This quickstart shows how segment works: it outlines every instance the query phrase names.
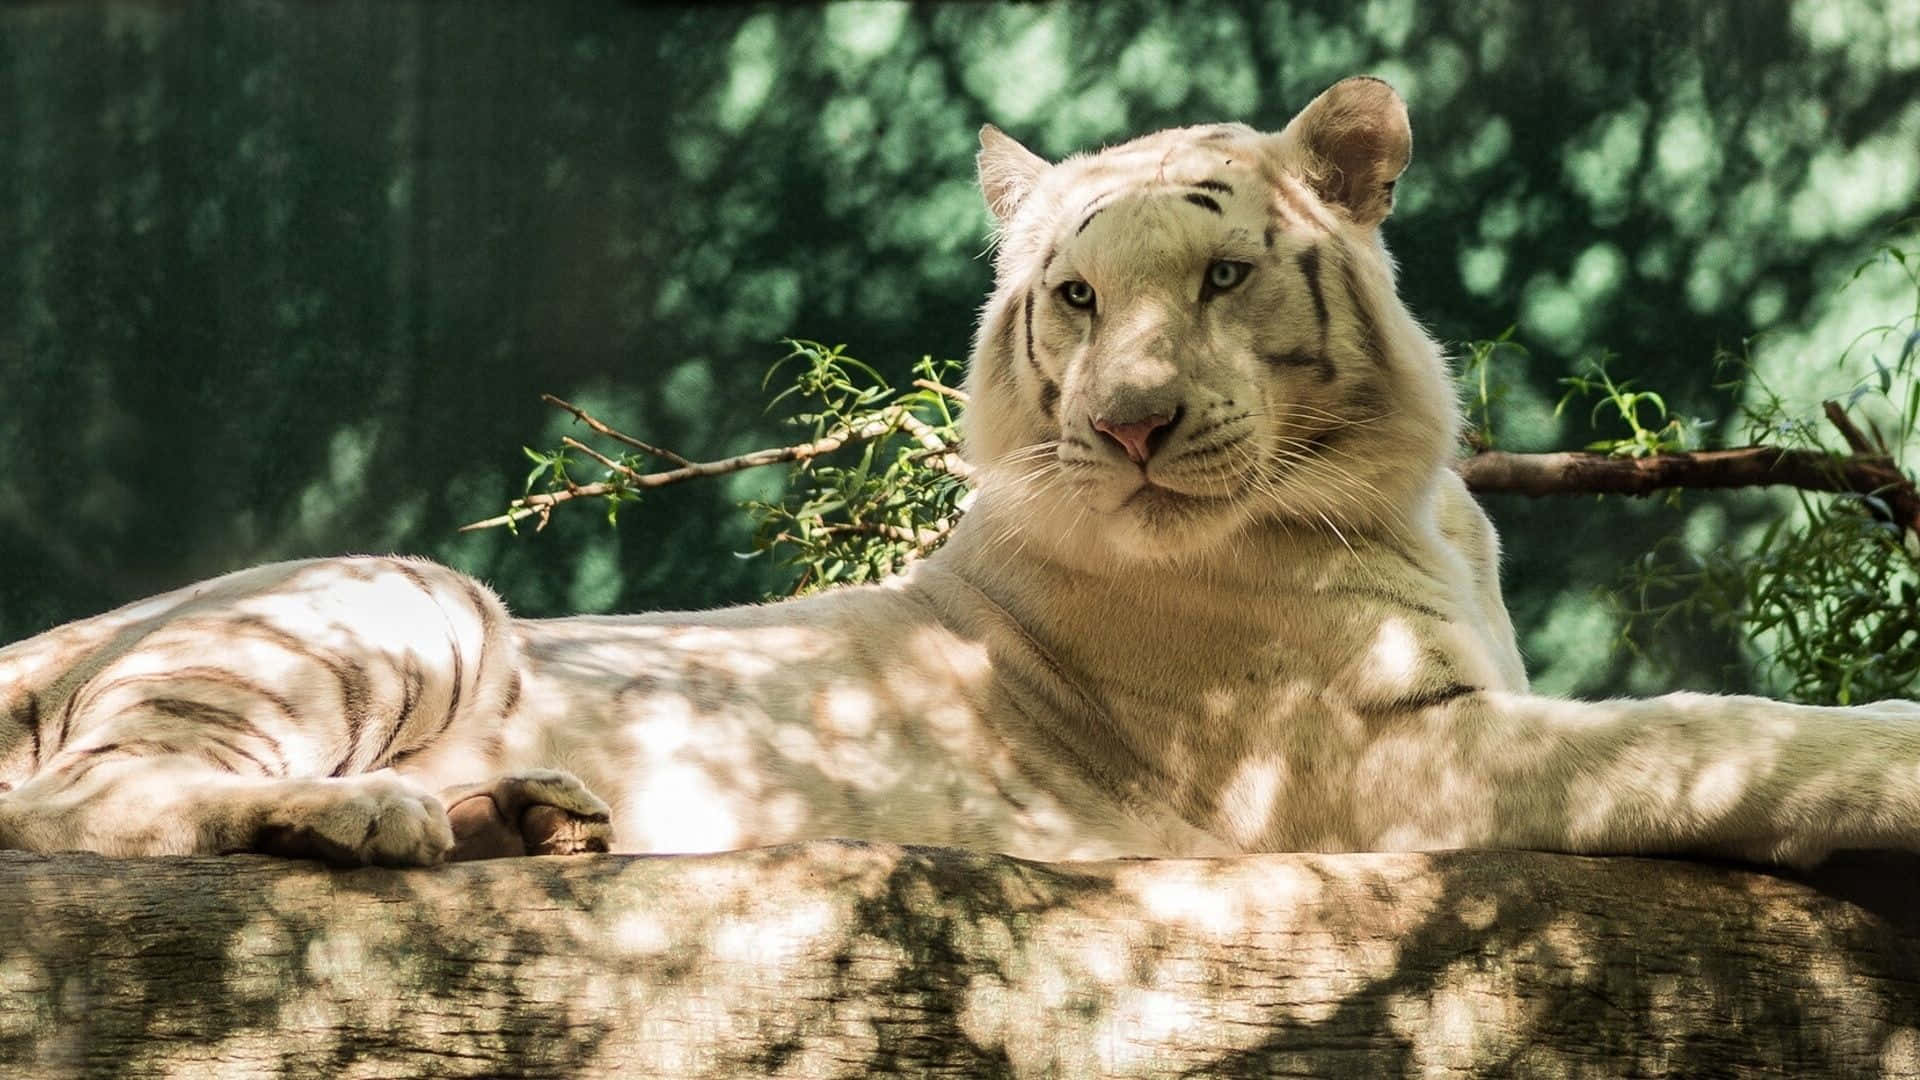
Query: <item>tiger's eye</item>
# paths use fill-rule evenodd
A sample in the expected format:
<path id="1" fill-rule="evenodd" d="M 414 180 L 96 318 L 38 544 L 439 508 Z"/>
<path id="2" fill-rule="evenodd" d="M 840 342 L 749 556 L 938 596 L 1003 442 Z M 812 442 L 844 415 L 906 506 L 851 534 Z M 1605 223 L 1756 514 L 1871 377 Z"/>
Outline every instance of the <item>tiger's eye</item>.
<path id="1" fill-rule="evenodd" d="M 1228 291 L 1244 281 L 1251 268 L 1250 264 L 1244 262 L 1225 260 L 1215 260 L 1209 265 L 1206 275 L 1207 291 L 1212 294 Z"/>
<path id="2" fill-rule="evenodd" d="M 1096 298 L 1093 288 L 1085 281 L 1071 280 L 1060 285 L 1058 291 L 1064 301 L 1070 306 L 1081 309 L 1090 309 L 1094 307 Z"/>

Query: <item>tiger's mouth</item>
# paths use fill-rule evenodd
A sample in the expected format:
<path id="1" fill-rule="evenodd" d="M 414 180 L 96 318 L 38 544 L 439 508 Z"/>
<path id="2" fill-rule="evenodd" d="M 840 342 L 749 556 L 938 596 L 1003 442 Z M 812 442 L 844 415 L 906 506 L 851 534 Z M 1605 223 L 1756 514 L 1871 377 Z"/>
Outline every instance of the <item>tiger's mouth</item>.
<path id="1" fill-rule="evenodd" d="M 1132 492 L 1122 499 L 1117 509 L 1133 509 L 1147 511 L 1162 507 L 1176 507 L 1198 502 L 1219 502 L 1221 497 L 1189 493 L 1165 486 L 1152 480 L 1143 480 Z"/>
<path id="2" fill-rule="evenodd" d="M 1162 527 L 1176 526 L 1215 516 L 1230 508 L 1235 500 L 1232 495 L 1184 491 L 1144 478 L 1135 488 L 1121 499 L 1111 512 L 1129 515 L 1151 526 Z"/>

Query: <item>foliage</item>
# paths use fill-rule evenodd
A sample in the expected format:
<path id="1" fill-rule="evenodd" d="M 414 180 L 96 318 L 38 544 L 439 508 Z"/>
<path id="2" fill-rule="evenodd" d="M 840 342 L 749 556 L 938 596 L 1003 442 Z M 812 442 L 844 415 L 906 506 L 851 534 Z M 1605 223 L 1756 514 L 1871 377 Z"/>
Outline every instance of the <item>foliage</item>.
<path id="1" fill-rule="evenodd" d="M 751 502 L 745 507 L 756 521 L 754 548 L 796 570 L 792 592 L 804 593 L 832 585 L 876 580 L 896 572 L 937 545 L 959 519 L 968 489 L 956 470 L 950 449 L 958 445 L 951 397 L 940 389 L 960 365 L 924 356 L 914 367 L 920 385 L 904 393 L 890 386 L 876 370 L 844 354 L 844 347 L 790 340 L 791 352 L 769 370 L 765 381 L 788 380 L 771 404 L 790 400 L 802 406 L 788 421 L 807 430 L 814 442 L 832 434 L 882 427 L 885 433 L 845 452 L 853 461 L 843 464 L 825 456 L 802 459 L 793 464 L 784 496 L 776 502 Z"/>
<path id="2" fill-rule="evenodd" d="M 1920 542 L 1884 499 L 1870 493 L 1817 497 L 1798 491 L 1793 510 L 1770 523 L 1750 545 L 1723 546 L 1697 554 L 1672 537 L 1632 564 L 1614 601 L 1627 616 L 1626 641 L 1637 647 L 1658 627 L 1697 620 L 1733 630 L 1752 645 L 1761 674 L 1784 696 L 1812 703 L 1845 704 L 1911 695 L 1920 683 Z M 1862 411 L 1889 420 L 1875 427 L 1878 451 L 1913 476 L 1908 457 L 1920 415 L 1920 252 L 1887 242 L 1875 258 L 1897 265 L 1914 288 L 1915 309 L 1898 321 L 1866 329 L 1848 349 L 1895 347 L 1891 364 L 1877 352 L 1869 357 L 1875 372 L 1839 398 L 1848 412 Z M 1828 426 L 1792 408 L 1782 395 L 1760 378 L 1744 352 L 1719 358 L 1735 375 L 1722 388 L 1748 388 L 1750 403 L 1742 408 L 1743 439 L 1751 444 L 1845 452 L 1862 448 L 1829 445 Z M 1634 434 L 1613 444 L 1638 449 L 1647 433 L 1636 421 L 1635 405 L 1650 400 L 1665 420 L 1665 404 L 1653 395 L 1634 396 L 1602 375 L 1582 387 L 1600 387 Z"/>
<path id="3" fill-rule="evenodd" d="M 1679 452 L 1690 449 L 1701 422 L 1670 412 L 1663 396 L 1655 391 L 1635 389 L 1632 380 L 1616 381 L 1606 368 L 1614 358 L 1611 353 L 1603 352 L 1584 361 L 1576 374 L 1558 380 L 1567 388 L 1554 412 L 1558 417 L 1570 402 L 1586 397 L 1598 397 L 1589 414 L 1589 424 L 1598 425 L 1602 416 L 1610 413 L 1629 430 L 1627 436 L 1602 439 L 1587 443 L 1583 449 L 1619 457 L 1645 457 L 1653 454 Z M 1642 406 L 1651 410 L 1653 426 L 1649 427 L 1642 414 Z"/>
<path id="4" fill-rule="evenodd" d="M 1457 377 L 1464 388 L 1468 422 L 1467 440 L 1475 450 L 1491 450 L 1499 446 L 1494 424 L 1495 409 L 1507 398 L 1508 385 L 1496 369 L 1501 356 L 1506 353 L 1523 362 L 1529 354 L 1526 348 L 1513 339 L 1516 327 L 1510 324 L 1496 337 L 1461 342 L 1462 353 Z"/>
<path id="5" fill-rule="evenodd" d="M 522 449 L 535 466 L 526 477 L 525 495 L 490 523 L 513 527 L 531 515 L 544 526 L 555 505 L 581 498 L 602 500 L 609 524 L 617 523 L 618 510 L 652 486 L 784 461 L 792 462 L 782 498 L 773 502 L 750 501 L 745 507 L 755 522 L 753 557 L 771 557 L 791 571 L 789 593 L 805 593 L 832 585 L 874 581 L 893 573 L 937 546 L 964 512 L 966 467 L 958 458 L 953 402 L 961 395 L 946 383 L 960 365 L 924 356 L 915 366 L 915 388 L 903 392 L 892 387 L 876 369 L 846 354 L 844 346 L 789 339 L 789 352 L 767 370 L 762 389 L 781 383 L 767 410 L 786 409 L 785 424 L 806 431 L 805 439 L 789 447 L 698 465 L 620 433 L 602 433 L 643 450 L 610 456 L 570 438 L 553 450 Z M 598 462 L 603 471 L 587 479 L 576 475 L 583 456 Z M 648 474 L 645 468 L 657 457 L 676 467 Z"/>

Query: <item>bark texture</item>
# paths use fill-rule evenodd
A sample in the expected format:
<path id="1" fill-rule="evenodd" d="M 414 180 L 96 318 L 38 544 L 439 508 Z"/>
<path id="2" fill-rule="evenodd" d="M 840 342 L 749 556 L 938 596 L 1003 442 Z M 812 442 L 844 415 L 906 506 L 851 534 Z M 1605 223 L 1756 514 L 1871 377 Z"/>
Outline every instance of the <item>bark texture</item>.
<path id="1" fill-rule="evenodd" d="M 1907 857 L 1856 857 L 1805 881 L 1698 863 L 1503 852 L 1314 856 L 1044 865 L 970 852 L 827 842 L 710 856 L 509 859 L 419 871 L 338 871 L 253 857 L 144 860 L 0 853 L 0 1076 L 47 1076 L 1181 1076 L 1920 1076 L 1920 864 Z"/>
<path id="2" fill-rule="evenodd" d="M 1483 494 L 1514 493 L 1537 497 L 1572 494 L 1615 494 L 1644 495 L 1671 488 L 1709 489 L 1785 485 L 1813 491 L 1848 492 L 1912 499 L 1913 485 L 1887 456 L 1864 452 L 1848 458 L 1819 452 L 1754 446 L 1733 449 L 1662 453 L 1636 458 L 1589 452 L 1523 453 L 1485 451 L 1460 460 L 1454 465 L 1472 491 Z"/>

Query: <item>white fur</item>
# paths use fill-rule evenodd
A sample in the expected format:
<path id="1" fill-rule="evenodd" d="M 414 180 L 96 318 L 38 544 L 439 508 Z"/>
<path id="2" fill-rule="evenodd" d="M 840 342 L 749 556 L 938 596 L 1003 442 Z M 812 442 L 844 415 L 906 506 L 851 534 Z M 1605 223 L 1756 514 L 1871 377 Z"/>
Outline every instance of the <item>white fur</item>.
<path id="1" fill-rule="evenodd" d="M 466 679 L 459 723 L 397 766 L 424 790 L 517 770 L 567 769 L 611 805 L 619 850 L 687 852 L 828 836 L 983 847 L 1038 858 L 1496 846 L 1591 852 L 1710 852 L 1805 863 L 1843 846 L 1920 849 L 1920 706 L 1897 702 L 1840 710 L 1698 694 L 1589 704 L 1530 696 L 1499 591 L 1497 539 L 1449 465 L 1459 421 L 1440 354 L 1399 301 L 1378 228 L 1410 146 L 1403 105 L 1382 83 L 1357 79 L 1333 88 L 1278 136 L 1239 127 L 1179 129 L 1051 166 L 995 130 L 983 135 L 982 178 L 1002 227 L 996 282 L 974 351 L 967 452 L 982 477 L 972 508 L 948 545 L 895 581 L 784 603 L 703 613 L 505 622 L 494 602 L 445 569 L 409 564 L 445 602 L 430 611 L 387 560 L 326 561 L 253 570 L 61 629 L 0 651 L 1 703 L 17 727 L 0 758 L 17 789 L 0 798 L 0 841 L 39 849 L 218 850 L 259 823 L 261 792 L 335 793 L 305 815 L 333 830 L 398 813 L 393 840 L 369 859 L 432 861 L 443 838 L 352 778 L 207 777 L 205 765 L 123 756 L 69 784 L 54 764 L 159 718 L 98 688 L 130 671 L 224 662 L 317 712 L 339 707 L 339 662 L 366 667 L 382 715 L 406 715 L 399 671 L 422 674 L 418 700 L 445 703 Z M 189 680 L 182 688 L 274 728 L 310 769 L 341 751 L 339 730 L 302 731 L 273 710 Z M 1170 416 L 1150 460 L 1137 466 L 1098 425 Z M 56 713 L 78 700 L 68 742 L 28 758 L 19 717 Z M 320 661 L 248 637 L 234 612 L 254 612 L 324 648 Z M 1248 278 L 1216 296 L 1201 286 L 1217 260 L 1251 264 Z M 1099 298 L 1091 313 L 1062 298 L 1064 284 L 1083 281 Z"/>

